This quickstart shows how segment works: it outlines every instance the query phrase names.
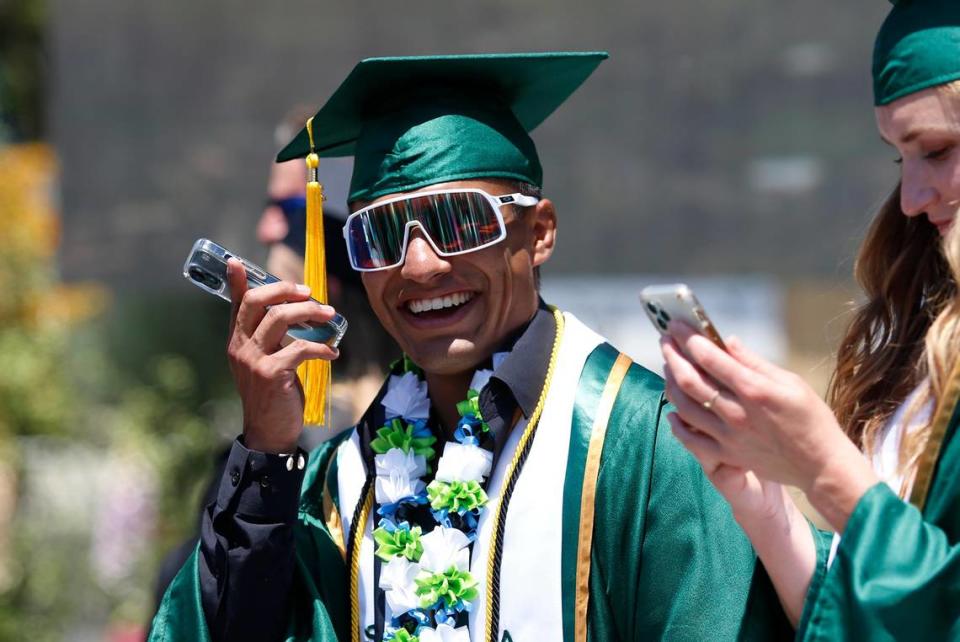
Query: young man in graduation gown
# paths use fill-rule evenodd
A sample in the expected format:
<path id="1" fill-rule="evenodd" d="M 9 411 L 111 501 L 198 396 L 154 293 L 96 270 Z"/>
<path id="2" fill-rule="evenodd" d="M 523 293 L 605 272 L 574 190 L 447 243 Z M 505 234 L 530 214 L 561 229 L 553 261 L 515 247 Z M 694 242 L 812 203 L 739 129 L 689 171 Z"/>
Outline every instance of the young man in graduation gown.
<path id="1" fill-rule="evenodd" d="M 332 358 L 331 349 L 297 342 L 282 349 L 280 339 L 291 322 L 326 320 L 333 313 L 288 282 L 244 292 L 243 277 L 235 265 L 230 279 L 234 298 L 230 358 L 244 406 L 244 433 L 234 445 L 217 501 L 206 510 L 201 545 L 173 583 L 153 624 L 151 640 L 504 640 L 703 640 L 770 639 L 790 632 L 760 567 L 725 504 L 668 429 L 661 379 L 630 360 L 571 315 L 548 307 L 538 296 L 538 269 L 553 253 L 558 218 L 552 203 L 541 196 L 542 170 L 529 134 L 587 78 L 607 55 L 603 52 L 369 59 L 360 63 L 303 132 L 278 157 L 355 155 L 351 210 L 344 232 L 353 267 L 361 271 L 368 297 L 381 322 L 405 352 L 358 426 L 311 454 L 307 463 L 295 447 L 305 408 L 293 369 L 306 358 Z"/>

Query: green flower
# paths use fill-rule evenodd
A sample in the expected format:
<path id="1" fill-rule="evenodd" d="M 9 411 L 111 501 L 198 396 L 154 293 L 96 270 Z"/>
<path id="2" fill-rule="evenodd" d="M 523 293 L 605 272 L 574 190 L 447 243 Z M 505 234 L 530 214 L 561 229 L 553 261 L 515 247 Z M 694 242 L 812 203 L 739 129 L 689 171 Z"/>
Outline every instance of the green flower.
<path id="1" fill-rule="evenodd" d="M 434 510 L 446 509 L 451 512 L 461 513 L 479 509 L 486 505 L 488 498 L 480 484 L 474 480 L 463 482 L 458 481 L 446 482 L 434 480 L 427 487 L 428 496 L 431 506 Z"/>
<path id="2" fill-rule="evenodd" d="M 423 370 L 412 361 L 406 354 L 401 358 L 396 360 L 389 364 L 389 371 L 394 372 L 398 371 L 402 373 L 414 372 L 421 380 L 424 376 Z"/>
<path id="3" fill-rule="evenodd" d="M 420 539 L 422 530 L 418 525 L 409 529 L 403 528 L 398 528 L 391 533 L 382 527 L 377 528 L 373 534 L 377 546 L 376 555 L 382 560 L 388 562 L 396 556 L 402 556 L 413 562 L 418 561 L 423 553 L 423 547 Z"/>
<path id="4" fill-rule="evenodd" d="M 479 406 L 479 392 L 473 389 L 469 389 L 467 393 L 467 398 L 457 404 L 456 409 L 461 417 L 469 415 L 473 415 L 480 419 L 482 419 Z"/>
<path id="5" fill-rule="evenodd" d="M 415 455 L 423 455 L 428 461 L 434 457 L 435 451 L 431 446 L 437 441 L 435 436 L 417 437 L 413 435 L 414 428 L 413 424 L 406 424 L 400 417 L 393 419 L 377 431 L 377 437 L 371 441 L 371 448 L 378 454 L 384 454 L 394 448 L 399 448 L 405 453 L 413 451 Z"/>
<path id="6" fill-rule="evenodd" d="M 469 389 L 465 400 L 458 403 L 456 407 L 458 414 L 462 417 L 475 417 L 480 423 L 480 428 L 482 432 L 488 432 L 490 429 L 488 424 L 483 421 L 479 405 L 479 392 L 473 389 Z"/>
<path id="7" fill-rule="evenodd" d="M 393 642 L 419 642 L 419 637 L 410 633 L 405 628 L 399 628 L 390 638 L 386 638 Z"/>
<path id="8" fill-rule="evenodd" d="M 451 566 L 443 573 L 424 574 L 419 578 L 415 580 L 417 587 L 416 593 L 421 599 L 421 608 L 428 609 L 442 600 L 447 608 L 453 607 L 462 602 L 470 602 L 478 598 L 477 582 L 469 572 L 458 570 L 455 566 Z"/>

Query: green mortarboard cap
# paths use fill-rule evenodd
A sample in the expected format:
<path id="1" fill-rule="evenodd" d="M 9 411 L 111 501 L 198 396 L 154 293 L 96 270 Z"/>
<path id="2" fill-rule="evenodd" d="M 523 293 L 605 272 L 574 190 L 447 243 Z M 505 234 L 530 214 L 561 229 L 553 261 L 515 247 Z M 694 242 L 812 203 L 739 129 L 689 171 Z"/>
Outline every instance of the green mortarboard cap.
<path id="1" fill-rule="evenodd" d="M 506 178 L 542 185 L 542 170 L 534 144 L 528 135 L 577 89 L 607 56 L 607 52 L 551 52 L 535 53 L 369 58 L 360 62 L 312 120 L 315 149 L 320 156 L 355 156 L 349 200 L 370 200 L 389 193 L 408 191 L 440 182 L 478 178 Z M 305 128 L 277 155 L 278 162 L 306 156 L 310 151 L 309 137 Z"/>
<path id="2" fill-rule="evenodd" d="M 910 94 L 932 87 L 960 79 L 960 0 L 901 0 L 896 2 L 880 29 L 875 42 L 873 62 L 874 103 L 878 106 L 885 105 Z"/>

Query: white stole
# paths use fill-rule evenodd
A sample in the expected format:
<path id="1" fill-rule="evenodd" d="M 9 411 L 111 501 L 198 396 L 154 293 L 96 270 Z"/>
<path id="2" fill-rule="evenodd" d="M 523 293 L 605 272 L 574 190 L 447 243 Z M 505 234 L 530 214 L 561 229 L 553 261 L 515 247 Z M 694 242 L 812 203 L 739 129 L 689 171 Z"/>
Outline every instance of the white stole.
<path id="1" fill-rule="evenodd" d="M 605 340 L 570 314 L 564 313 L 565 326 L 551 385 L 533 442 L 509 503 L 500 568 L 500 632 L 508 631 L 515 642 L 562 639 L 561 553 L 562 535 L 562 503 L 573 408 L 581 373 L 588 355 Z M 471 572 L 477 580 L 481 597 L 469 617 L 471 640 L 485 640 L 487 571 L 494 517 L 498 509 L 504 479 L 527 424 L 525 418 L 517 424 L 506 440 L 488 484 L 487 493 L 490 501 L 478 524 L 478 538 L 471 553 Z M 340 506 L 346 542 L 350 540 L 351 522 L 366 475 L 357 431 L 339 447 L 337 455 Z M 373 530 L 377 515 L 371 514 L 368 518 L 361 546 L 359 590 L 361 640 L 365 639 L 363 630 L 374 623 L 375 588 Z"/>

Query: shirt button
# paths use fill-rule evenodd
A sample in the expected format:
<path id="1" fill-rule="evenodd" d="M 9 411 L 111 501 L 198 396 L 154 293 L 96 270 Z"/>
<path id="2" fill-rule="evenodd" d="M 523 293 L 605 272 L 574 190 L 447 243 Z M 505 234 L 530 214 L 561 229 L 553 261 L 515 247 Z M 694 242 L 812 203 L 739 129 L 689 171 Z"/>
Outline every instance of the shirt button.
<path id="1" fill-rule="evenodd" d="M 231 482 L 233 486 L 237 486 L 239 482 L 240 478 L 240 473 L 238 470 L 234 470 L 231 474 Z"/>
<path id="2" fill-rule="evenodd" d="M 260 479 L 260 486 L 265 489 L 269 488 L 271 483 L 269 476 L 265 475 Z"/>

